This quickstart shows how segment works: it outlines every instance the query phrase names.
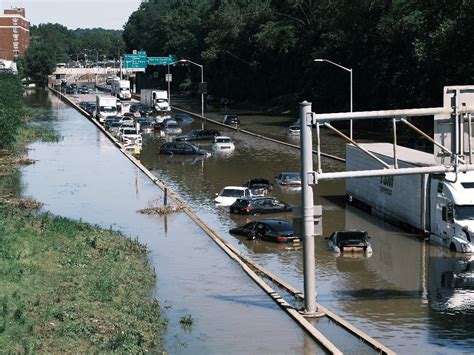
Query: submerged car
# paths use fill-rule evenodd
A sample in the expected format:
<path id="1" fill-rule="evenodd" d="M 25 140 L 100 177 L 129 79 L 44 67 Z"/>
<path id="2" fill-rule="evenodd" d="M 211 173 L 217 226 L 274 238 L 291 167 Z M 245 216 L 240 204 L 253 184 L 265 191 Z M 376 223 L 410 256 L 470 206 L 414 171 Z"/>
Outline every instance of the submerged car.
<path id="1" fill-rule="evenodd" d="M 220 134 L 217 130 L 213 129 L 193 129 L 186 134 L 181 136 L 176 137 L 176 141 L 183 141 L 202 140 L 214 140 L 215 135 L 216 136 L 220 136 Z"/>
<path id="2" fill-rule="evenodd" d="M 147 117 L 152 115 L 154 113 L 154 109 L 152 107 L 144 105 L 140 105 L 139 109 L 139 113 L 143 116 Z"/>
<path id="3" fill-rule="evenodd" d="M 354 230 L 345 230 L 343 231 L 336 231 L 331 234 L 327 239 L 329 248 L 338 254 L 350 252 L 351 253 L 361 252 L 367 255 L 372 255 L 372 248 L 370 243 L 368 234 L 366 231 Z"/>
<path id="4" fill-rule="evenodd" d="M 193 118 L 189 115 L 183 112 L 177 112 L 172 118 L 176 121 L 182 126 L 191 124 L 193 122 Z"/>
<path id="5" fill-rule="evenodd" d="M 140 132 L 148 134 L 149 133 L 153 133 L 154 131 L 154 124 L 149 120 L 145 118 L 140 118 L 136 119 L 136 121 L 139 125 Z"/>
<path id="6" fill-rule="evenodd" d="M 233 204 L 238 198 L 248 197 L 252 196 L 251 192 L 248 188 L 239 186 L 227 186 L 222 189 L 220 193 L 216 194 L 217 197 L 214 200 L 218 206 L 229 206 Z"/>
<path id="7" fill-rule="evenodd" d="M 247 182 L 244 186 L 250 189 L 253 195 L 260 196 L 265 196 L 269 194 L 273 191 L 273 189 L 272 185 L 269 180 L 261 178 L 255 178 L 257 179 L 252 179 L 247 181 Z"/>
<path id="8" fill-rule="evenodd" d="M 253 215 L 260 214 L 277 213 L 292 212 L 292 206 L 284 202 L 280 201 L 275 198 L 271 197 L 249 197 L 247 198 L 239 198 L 231 205 L 229 209 L 230 213 L 236 214 Z"/>
<path id="9" fill-rule="evenodd" d="M 89 94 L 89 87 L 86 85 L 81 85 L 78 89 L 78 93 L 81 94 Z"/>
<path id="10" fill-rule="evenodd" d="M 175 155 L 173 154 L 182 155 L 209 155 L 209 153 L 195 145 L 189 143 L 183 142 L 178 142 L 174 142 L 164 143 L 160 148 L 160 154 L 164 154 Z"/>
<path id="11" fill-rule="evenodd" d="M 298 124 L 292 124 L 288 129 L 287 134 L 290 136 L 299 136 L 301 131 L 301 126 Z"/>
<path id="12" fill-rule="evenodd" d="M 234 126 L 239 126 L 240 124 L 240 119 L 238 115 L 234 114 L 228 114 L 224 116 L 223 121 L 224 124 Z"/>
<path id="13" fill-rule="evenodd" d="M 178 122 L 173 119 L 166 119 L 161 125 L 161 129 L 165 134 L 172 135 L 177 135 L 182 133 L 182 130 L 178 123 Z"/>
<path id="14" fill-rule="evenodd" d="M 230 152 L 235 150 L 235 146 L 231 138 L 226 136 L 216 136 L 215 135 L 214 140 L 212 147 L 213 150 L 221 152 Z"/>
<path id="15" fill-rule="evenodd" d="M 262 240 L 279 243 L 286 243 L 300 240 L 299 237 L 294 236 L 292 225 L 287 221 L 275 219 L 269 219 L 267 220 L 259 220 L 250 222 L 242 226 L 230 229 L 229 232 L 233 234 L 245 236 L 250 240 L 260 239 Z"/>
<path id="16" fill-rule="evenodd" d="M 109 129 L 113 123 L 120 123 L 121 119 L 121 117 L 117 116 L 110 116 L 106 118 L 104 122 L 104 127 L 107 129 Z"/>
<path id="17" fill-rule="evenodd" d="M 276 182 L 282 187 L 291 187 L 296 188 L 294 187 L 300 188 L 302 183 L 301 180 L 301 174 L 298 172 L 282 172 L 276 177 L 275 178 Z"/>

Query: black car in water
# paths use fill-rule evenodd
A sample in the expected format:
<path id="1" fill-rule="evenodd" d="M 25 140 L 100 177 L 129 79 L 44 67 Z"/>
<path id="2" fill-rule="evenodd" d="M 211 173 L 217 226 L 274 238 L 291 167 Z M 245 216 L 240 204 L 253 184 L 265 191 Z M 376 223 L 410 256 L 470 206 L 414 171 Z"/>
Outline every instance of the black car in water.
<path id="1" fill-rule="evenodd" d="M 288 212 L 292 211 L 292 206 L 284 202 L 280 201 L 273 197 L 251 197 L 249 198 L 241 198 L 236 200 L 230 207 L 230 213 L 238 214 L 253 215 L 260 214 L 277 213 Z"/>
<path id="2" fill-rule="evenodd" d="M 208 155 L 209 153 L 195 145 L 189 143 L 183 142 L 178 142 L 174 141 L 176 142 L 172 142 L 164 143 L 160 148 L 160 154 L 179 155 Z"/>
<path id="3" fill-rule="evenodd" d="M 89 94 L 89 87 L 86 85 L 81 85 L 78 89 L 78 93 L 81 94 Z"/>
<path id="4" fill-rule="evenodd" d="M 202 140 L 214 140 L 214 136 L 219 136 L 220 134 L 217 130 L 213 129 L 194 129 L 190 131 L 187 134 L 176 137 L 175 141 L 183 141 Z"/>
<path id="5" fill-rule="evenodd" d="M 230 229 L 229 232 L 233 234 L 245 236 L 250 240 L 259 239 L 272 242 L 285 243 L 300 240 L 300 238 L 293 235 L 293 226 L 288 222 L 283 220 L 273 219 L 269 219 L 267 220 L 259 220 L 250 222 L 242 226 Z"/>
<path id="6" fill-rule="evenodd" d="M 144 105 L 141 105 L 139 109 L 139 113 L 143 116 L 147 117 L 152 115 L 154 113 L 154 109 L 152 107 Z"/>

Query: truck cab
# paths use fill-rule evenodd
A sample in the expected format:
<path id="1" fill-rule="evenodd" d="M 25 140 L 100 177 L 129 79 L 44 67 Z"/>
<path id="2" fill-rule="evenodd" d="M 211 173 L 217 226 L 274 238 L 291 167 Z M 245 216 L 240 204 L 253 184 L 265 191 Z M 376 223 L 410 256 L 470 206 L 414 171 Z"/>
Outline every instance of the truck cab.
<path id="1" fill-rule="evenodd" d="M 443 176 L 435 177 L 431 179 L 430 188 L 430 203 L 432 207 L 430 216 L 431 228 L 430 240 L 436 244 L 446 247 L 453 251 L 466 253 L 470 253 L 474 252 L 474 171 L 470 171 L 465 173 L 448 173 Z"/>
<path id="2" fill-rule="evenodd" d="M 107 117 L 112 116 L 117 116 L 117 98 L 109 96 L 104 96 L 96 95 L 96 117 L 100 123 L 104 123 Z"/>

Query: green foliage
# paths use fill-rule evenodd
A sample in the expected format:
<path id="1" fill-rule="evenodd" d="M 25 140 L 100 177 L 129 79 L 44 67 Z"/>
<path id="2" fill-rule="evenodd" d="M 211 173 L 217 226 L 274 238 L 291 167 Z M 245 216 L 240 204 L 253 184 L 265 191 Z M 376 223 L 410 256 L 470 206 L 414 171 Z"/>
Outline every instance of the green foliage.
<path id="1" fill-rule="evenodd" d="M 53 72 L 56 64 L 54 47 L 48 43 L 33 43 L 25 53 L 24 62 L 25 69 L 24 70 L 24 75 L 30 78 L 32 81 L 37 83 L 42 86 L 46 86 L 47 82 L 47 76 Z"/>
<path id="2" fill-rule="evenodd" d="M 275 97 L 290 96 L 295 103 L 303 98 L 315 101 L 317 111 L 341 111 L 349 109 L 349 73 L 327 63 L 313 63 L 314 58 L 324 58 L 353 69 L 354 81 L 354 110 L 440 105 L 443 85 L 468 84 L 474 82 L 474 70 L 470 58 L 474 48 L 474 4 L 474 0 L 432 1 L 395 0 L 391 1 L 307 0 L 227 0 L 175 1 L 158 0 L 144 3 L 130 17 L 122 33 L 128 50 L 143 49 L 153 55 L 177 54 L 179 58 L 188 58 L 204 65 L 210 90 L 213 94 L 240 99 L 268 100 Z M 193 73 L 194 82 L 199 80 L 199 73 Z M 180 84 L 174 80 L 173 85 Z"/>
<path id="3" fill-rule="evenodd" d="M 0 148 L 9 148 L 14 144 L 19 129 L 21 125 L 21 119 L 24 113 L 22 97 L 22 88 L 21 83 L 17 75 L 14 75 L 10 73 L 0 72 Z"/>
<path id="4" fill-rule="evenodd" d="M 97 353 L 115 351 L 121 353 L 143 353 L 161 350 L 161 335 L 166 323 L 161 318 L 161 310 L 157 301 L 149 298 L 155 283 L 155 276 L 148 262 L 146 248 L 135 241 L 130 240 L 116 232 L 103 230 L 97 227 L 46 214 L 35 215 L 28 210 L 13 208 L 0 199 L 0 348 L 7 353 L 40 353 L 63 352 Z"/>
<path id="5" fill-rule="evenodd" d="M 32 45 L 26 50 L 24 60 L 20 61 L 20 70 L 23 76 L 28 77 L 34 82 L 44 86 L 47 82 L 47 76 L 54 71 L 56 63 L 63 62 L 68 62 L 71 60 L 84 59 L 88 56 L 92 60 L 108 58 L 108 59 L 117 58 L 124 50 L 124 43 L 122 39 L 122 32 L 115 30 L 107 30 L 99 28 L 93 29 L 81 29 L 71 30 L 59 24 L 54 24 L 49 23 L 30 27 Z"/>

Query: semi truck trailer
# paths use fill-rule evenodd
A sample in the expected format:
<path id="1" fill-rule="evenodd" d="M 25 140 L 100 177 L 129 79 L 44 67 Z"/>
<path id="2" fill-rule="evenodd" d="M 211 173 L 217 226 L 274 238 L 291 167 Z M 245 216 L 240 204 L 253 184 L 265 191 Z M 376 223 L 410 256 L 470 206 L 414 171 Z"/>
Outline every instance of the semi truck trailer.
<path id="1" fill-rule="evenodd" d="M 368 206 L 373 214 L 400 225 L 409 226 L 427 234 L 432 242 L 458 252 L 469 253 L 474 252 L 474 171 L 453 173 L 433 174 L 423 174 L 354 178 L 346 179 L 346 191 L 350 202 L 361 202 L 364 206 Z M 397 158 L 399 168 L 418 167 L 437 165 L 434 155 L 405 147 L 397 146 Z M 363 151 L 349 143 L 346 147 L 346 171 L 353 171 L 381 169 L 382 165 Z M 389 143 L 368 143 L 359 145 L 390 165 L 394 165 L 393 152 L 393 145 Z"/>

